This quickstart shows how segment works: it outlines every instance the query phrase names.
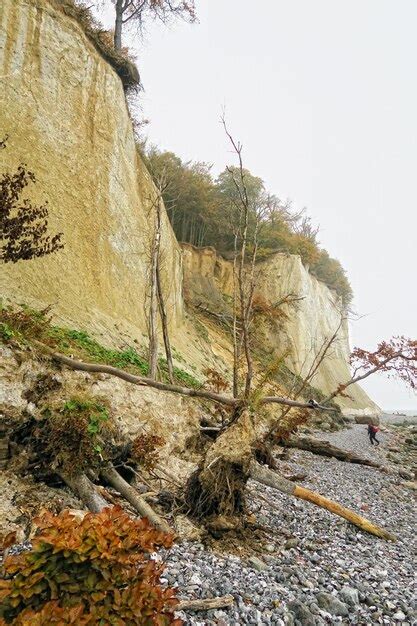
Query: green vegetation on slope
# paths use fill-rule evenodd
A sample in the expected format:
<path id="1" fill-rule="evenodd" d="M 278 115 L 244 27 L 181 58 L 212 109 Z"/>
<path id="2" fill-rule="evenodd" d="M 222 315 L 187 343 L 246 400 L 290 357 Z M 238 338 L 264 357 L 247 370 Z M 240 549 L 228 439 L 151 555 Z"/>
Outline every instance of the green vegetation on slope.
<path id="1" fill-rule="evenodd" d="M 48 315 L 49 309 L 38 311 L 22 305 L 20 309 L 2 306 L 0 310 L 0 341 L 7 342 L 14 340 L 29 343 L 34 339 L 41 341 L 59 352 L 87 362 L 97 362 L 119 368 L 139 376 L 148 376 L 148 364 L 146 358 L 138 353 L 133 347 L 128 347 L 123 350 L 119 350 L 103 346 L 90 336 L 87 332 L 51 325 Z M 194 388 L 201 388 L 201 383 L 189 373 L 182 369 L 174 366 L 174 380 L 179 384 Z M 160 358 L 158 362 L 161 379 L 165 382 L 169 382 L 167 363 L 165 359 Z"/>
<path id="2" fill-rule="evenodd" d="M 227 168 L 214 180 L 211 173 L 211 165 L 201 162 L 184 162 L 172 152 L 164 152 L 153 147 L 147 150 L 143 150 L 145 163 L 156 181 L 163 175 L 168 180 L 168 185 L 163 192 L 164 201 L 177 239 L 199 247 L 212 246 L 221 254 L 227 257 L 233 251 L 234 237 L 232 225 L 236 218 L 236 188 L 232 176 L 233 168 Z M 338 260 L 331 258 L 327 252 L 321 248 L 317 239 L 317 231 L 303 211 L 295 212 L 289 203 L 283 203 L 275 196 L 267 192 L 262 179 L 245 170 L 245 183 L 250 203 L 250 227 L 254 227 L 256 211 L 261 207 L 266 207 L 261 222 L 259 241 L 258 259 L 262 259 L 275 252 L 283 252 L 299 255 L 312 274 L 336 291 L 347 307 L 351 303 L 353 293 L 345 272 Z"/>

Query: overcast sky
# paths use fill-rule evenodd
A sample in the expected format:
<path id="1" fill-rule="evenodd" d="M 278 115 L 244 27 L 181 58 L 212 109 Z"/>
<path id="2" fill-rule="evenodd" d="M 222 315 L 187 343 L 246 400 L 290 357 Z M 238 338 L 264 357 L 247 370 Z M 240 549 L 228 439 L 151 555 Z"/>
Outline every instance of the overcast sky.
<path id="1" fill-rule="evenodd" d="M 150 141 L 185 158 L 211 162 L 215 174 L 233 159 L 218 120 L 223 105 L 233 134 L 243 142 L 245 165 L 255 174 L 263 178 L 268 189 L 283 199 L 291 198 L 298 209 L 305 206 L 315 222 L 320 225 L 320 241 L 333 257 L 338 258 L 346 269 L 355 294 L 354 307 L 362 318 L 351 325 L 351 344 L 371 349 L 380 340 L 399 333 L 415 338 L 417 329 L 416 248 L 417 160 L 417 94 L 416 73 L 417 51 L 417 0 L 257 0 L 197 0 L 199 24 L 149 28 L 145 45 L 136 45 L 132 33 L 124 40 L 137 51 L 139 70 L 146 91 L 140 95 L 144 116 L 152 121 L 147 130 Z M 382 408 L 417 409 L 417 398 L 399 384 L 376 376 L 363 385 L 371 396 Z"/>

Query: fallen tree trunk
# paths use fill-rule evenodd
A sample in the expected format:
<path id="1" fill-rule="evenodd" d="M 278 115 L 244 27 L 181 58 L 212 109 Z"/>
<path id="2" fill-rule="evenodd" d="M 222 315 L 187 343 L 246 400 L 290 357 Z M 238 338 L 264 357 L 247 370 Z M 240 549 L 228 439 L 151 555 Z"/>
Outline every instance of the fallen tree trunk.
<path id="1" fill-rule="evenodd" d="M 81 474 L 73 475 L 61 472 L 60 476 L 75 494 L 79 496 L 82 501 L 91 512 L 96 513 L 100 512 L 105 507 L 109 506 L 108 502 L 97 491 L 94 485 L 86 475 L 82 473 Z"/>
<path id="2" fill-rule="evenodd" d="M 178 611 L 182 610 L 203 611 L 231 606 L 234 604 L 234 597 L 231 595 L 227 595 L 219 597 L 206 599 L 186 600 L 180 602 L 175 606 L 174 610 Z"/>
<path id="3" fill-rule="evenodd" d="M 45 344 L 33 339 L 32 343 L 47 353 L 55 360 L 62 363 L 75 370 L 99 373 L 104 373 L 118 377 L 126 381 L 137 385 L 146 386 L 186 396 L 203 398 L 214 401 L 226 406 L 237 407 L 241 403 L 238 398 L 223 395 L 201 389 L 195 389 L 168 384 L 157 381 L 144 377 L 136 376 L 118 368 L 104 364 L 88 363 L 73 359 L 55 351 Z M 307 402 L 301 402 L 278 396 L 266 396 L 259 402 L 262 404 L 277 404 L 297 408 L 303 408 L 313 410 L 333 411 L 338 410 L 333 408 L 320 405 L 311 401 Z"/>
<path id="4" fill-rule="evenodd" d="M 396 541 L 396 537 L 385 529 L 373 524 L 365 518 L 329 499 L 324 497 L 317 493 L 308 489 L 295 485 L 290 481 L 278 475 L 273 471 L 252 461 L 250 468 L 250 477 L 256 481 L 276 489 L 282 492 L 313 503 L 322 508 L 349 521 L 364 531 L 390 541 Z"/>
<path id="5" fill-rule="evenodd" d="M 175 385 L 167 384 L 144 377 L 137 376 L 118 368 L 104 364 L 90 363 L 76 360 L 54 351 L 48 346 L 34 339 L 33 343 L 46 352 L 55 360 L 66 365 L 75 370 L 97 373 L 103 373 L 118 377 L 126 381 L 137 385 L 150 387 L 187 396 L 204 398 L 230 406 L 236 406 L 237 400 L 231 397 L 225 396 L 212 392 Z"/>
<path id="6" fill-rule="evenodd" d="M 326 441 L 322 441 L 316 438 L 302 435 L 297 436 L 292 436 L 284 442 L 285 446 L 305 450 L 321 456 L 332 457 L 342 461 L 374 467 L 378 468 L 381 465 L 375 461 L 361 457 L 352 451 L 347 451 L 337 447 Z"/>
<path id="7" fill-rule="evenodd" d="M 156 528 L 165 532 L 173 532 L 167 523 L 167 522 L 156 513 L 152 508 L 138 493 L 129 483 L 128 484 L 112 466 L 101 470 L 102 477 L 118 491 L 133 507 L 140 515 L 147 518 Z"/>

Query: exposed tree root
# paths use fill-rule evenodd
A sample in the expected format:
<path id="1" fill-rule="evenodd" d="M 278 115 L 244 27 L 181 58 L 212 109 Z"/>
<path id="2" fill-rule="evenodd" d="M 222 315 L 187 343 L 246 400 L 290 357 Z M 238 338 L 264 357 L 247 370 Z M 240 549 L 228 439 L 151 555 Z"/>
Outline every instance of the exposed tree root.
<path id="1" fill-rule="evenodd" d="M 242 513 L 244 508 L 243 495 L 248 476 L 243 471 L 242 466 L 227 463 L 219 460 L 215 465 L 204 471 L 205 481 L 202 480 L 202 470 L 198 470 L 192 474 L 186 486 L 185 493 L 185 501 L 192 515 L 199 519 L 220 515 L 225 516 L 234 516 Z M 210 472 L 209 482 L 207 479 L 208 472 Z"/>
<path id="2" fill-rule="evenodd" d="M 167 522 L 156 513 L 152 508 L 138 493 L 135 488 L 128 484 L 111 465 L 100 472 L 104 479 L 116 489 L 133 507 L 142 517 L 147 517 L 152 524 L 157 528 L 165 532 L 172 532 Z"/>
<path id="3" fill-rule="evenodd" d="M 324 497 L 317 493 L 305 488 L 295 485 L 290 481 L 278 475 L 270 469 L 260 466 L 257 462 L 252 462 L 250 469 L 250 477 L 256 481 L 276 489 L 282 492 L 310 502 L 335 514 L 349 521 L 364 531 L 390 541 L 396 541 L 395 535 L 380 527 L 373 524 L 365 518 L 329 499 Z"/>
<path id="4" fill-rule="evenodd" d="M 298 435 L 296 436 L 292 436 L 284 442 L 285 446 L 309 451 L 315 454 L 328 457 L 333 457 L 339 460 L 378 468 L 380 464 L 372 460 L 361 457 L 352 451 L 346 451 L 334 446 L 326 441 L 322 441 L 313 437 L 309 437 L 304 435 Z"/>

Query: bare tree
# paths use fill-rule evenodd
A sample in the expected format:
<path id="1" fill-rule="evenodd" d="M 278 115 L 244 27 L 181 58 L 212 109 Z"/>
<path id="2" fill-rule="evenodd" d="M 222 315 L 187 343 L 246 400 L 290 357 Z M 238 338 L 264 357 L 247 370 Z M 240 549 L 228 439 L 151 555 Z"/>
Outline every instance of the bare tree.
<path id="1" fill-rule="evenodd" d="M 236 189 L 236 198 L 233 202 L 235 210 L 232 228 L 234 233 L 233 280 L 233 352 L 234 356 L 233 373 L 233 391 L 234 397 L 238 397 L 239 389 L 239 364 L 242 347 L 245 356 L 246 366 L 244 389 L 244 399 L 249 399 L 253 377 L 253 362 L 250 344 L 250 327 L 253 315 L 253 300 L 255 288 L 255 269 L 258 247 L 258 236 L 261 223 L 269 209 L 270 196 L 261 196 L 258 206 L 252 206 L 247 189 L 245 177 L 246 175 L 242 157 L 242 144 L 235 141 L 228 129 L 224 115 L 221 120 L 225 132 L 238 159 L 238 168 L 226 167 Z M 253 232 L 249 233 L 250 218 L 254 221 Z"/>
<path id="2" fill-rule="evenodd" d="M 158 288 L 157 279 L 160 249 L 161 233 L 160 197 L 157 193 L 155 199 L 152 203 L 151 210 L 154 209 L 154 221 L 152 234 L 151 249 L 150 278 L 150 297 L 148 326 L 149 344 L 148 375 L 152 380 L 156 380 L 158 361 L 158 337 L 157 326 L 158 304 Z"/>
<path id="3" fill-rule="evenodd" d="M 173 19 L 182 19 L 191 22 L 196 21 L 196 16 L 194 0 L 112 0 L 115 10 L 114 47 L 119 51 L 122 47 L 122 33 L 125 26 L 135 22 L 141 31 L 148 20 L 158 20 L 166 24 Z"/>
<path id="4" fill-rule="evenodd" d="M 169 381 L 173 384 L 173 364 L 172 353 L 169 335 L 168 323 L 168 319 L 161 275 L 162 257 L 161 245 L 162 237 L 163 207 L 163 194 L 169 185 L 166 175 L 163 171 L 158 177 L 154 176 L 155 193 L 151 200 L 151 208 L 150 210 L 153 214 L 153 224 L 151 240 L 150 267 L 150 297 L 148 326 L 149 340 L 149 377 L 154 380 L 157 374 L 158 360 L 158 333 L 157 329 L 158 321 L 158 309 L 160 317 L 166 357 Z"/>
<path id="5" fill-rule="evenodd" d="M 166 358 L 167 362 L 168 376 L 170 383 L 174 382 L 173 360 L 168 325 L 168 319 L 161 277 L 162 255 L 157 266 L 157 288 L 158 302 L 161 321 L 163 336 Z"/>

